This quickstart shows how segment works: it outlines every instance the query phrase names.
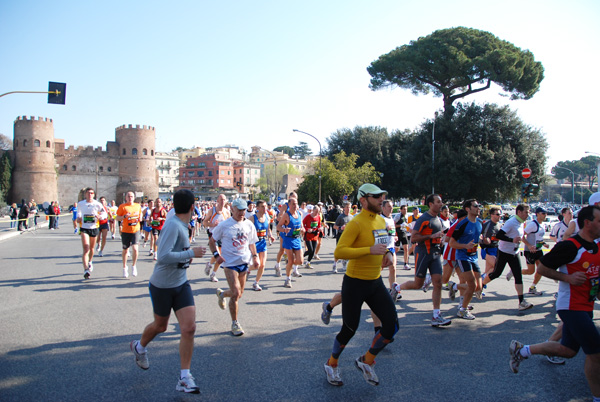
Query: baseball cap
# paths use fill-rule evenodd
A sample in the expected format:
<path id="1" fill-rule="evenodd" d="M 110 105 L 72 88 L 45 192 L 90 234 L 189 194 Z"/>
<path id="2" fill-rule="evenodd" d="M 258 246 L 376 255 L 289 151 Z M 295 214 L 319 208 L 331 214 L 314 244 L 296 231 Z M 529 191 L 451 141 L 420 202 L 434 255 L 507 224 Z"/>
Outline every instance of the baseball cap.
<path id="1" fill-rule="evenodd" d="M 361 198 L 370 195 L 387 194 L 387 191 L 381 189 L 377 186 L 373 184 L 367 183 L 359 187 L 358 192 L 358 198 Z"/>
<path id="2" fill-rule="evenodd" d="M 540 206 L 541 207 L 537 207 L 535 211 L 536 215 L 538 213 L 547 213 L 547 210 L 544 208 Z"/>
<path id="3" fill-rule="evenodd" d="M 594 205 L 598 203 L 600 203 L 600 192 L 595 192 L 597 193 L 592 194 L 589 199 L 589 205 Z"/>
<path id="4" fill-rule="evenodd" d="M 242 210 L 247 209 L 247 203 L 244 199 L 240 198 L 238 198 L 234 200 L 231 205 L 239 210 Z"/>

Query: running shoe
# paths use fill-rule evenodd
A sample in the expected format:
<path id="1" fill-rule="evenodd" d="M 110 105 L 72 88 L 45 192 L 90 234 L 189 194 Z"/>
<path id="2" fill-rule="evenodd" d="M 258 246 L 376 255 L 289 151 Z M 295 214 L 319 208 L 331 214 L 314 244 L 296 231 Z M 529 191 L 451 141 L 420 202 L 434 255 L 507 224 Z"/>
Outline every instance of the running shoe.
<path id="1" fill-rule="evenodd" d="M 287 288 L 292 288 L 291 280 L 290 279 L 286 279 L 284 283 L 284 287 Z"/>
<path id="2" fill-rule="evenodd" d="M 85 270 L 84 273 L 84 279 L 86 279 L 86 280 L 90 278 L 90 274 L 89 270 Z"/>
<path id="3" fill-rule="evenodd" d="M 111 235 L 112 239 L 115 239 L 115 235 L 113 234 Z"/>
<path id="4" fill-rule="evenodd" d="M 308 260 L 305 264 L 305 268 L 309 269 L 313 269 L 313 267 L 312 267 L 310 262 Z"/>
<path id="5" fill-rule="evenodd" d="M 334 273 L 338 273 L 337 267 L 337 263 L 336 265 L 335 261 L 332 267 L 332 272 Z"/>
<path id="6" fill-rule="evenodd" d="M 474 292 L 474 294 L 478 300 L 481 300 L 483 296 L 483 295 L 482 291 L 478 291 Z"/>
<path id="7" fill-rule="evenodd" d="M 327 302 L 323 302 L 322 306 L 322 310 L 321 319 L 324 324 L 327 325 L 330 323 L 330 320 L 332 312 L 327 309 L 327 306 L 330 304 Z"/>
<path id="8" fill-rule="evenodd" d="M 471 311 L 475 308 L 471 305 L 468 305 L 466 309 L 470 311 Z M 460 309 L 462 307 L 462 303 L 460 303 L 457 305 L 457 309 Z"/>
<path id="9" fill-rule="evenodd" d="M 204 272 L 206 276 L 210 275 L 212 268 L 212 266 L 210 262 L 207 262 L 205 267 Z"/>
<path id="10" fill-rule="evenodd" d="M 276 263 L 274 268 L 275 270 L 275 276 L 277 277 L 281 277 L 281 272 L 280 263 Z"/>
<path id="11" fill-rule="evenodd" d="M 232 323 L 231 331 L 234 336 L 240 336 L 244 334 L 245 333 L 240 324 L 236 321 Z"/>
<path id="12" fill-rule="evenodd" d="M 509 347 L 509 351 L 510 357 L 509 364 L 510 368 L 513 373 L 518 373 L 519 369 L 520 362 L 527 358 L 521 356 L 520 351 L 524 345 L 516 340 L 512 340 Z"/>
<path id="13" fill-rule="evenodd" d="M 158 255 L 154 254 L 153 259 L 155 261 L 157 261 L 157 256 Z"/>
<path id="14" fill-rule="evenodd" d="M 519 303 L 519 305 L 518 310 L 521 311 L 527 310 L 533 307 L 533 304 L 530 303 L 525 300 Z"/>
<path id="15" fill-rule="evenodd" d="M 404 270 L 411 270 L 411 269 L 410 265 L 406 263 L 405 265 L 404 263 Z"/>
<path id="16" fill-rule="evenodd" d="M 139 343 L 138 339 L 133 341 L 131 341 L 130 346 L 131 351 L 134 353 L 135 359 L 137 366 L 144 370 L 150 369 L 149 368 L 149 363 L 147 355 L 147 352 L 141 353 L 138 352 L 136 347 Z"/>
<path id="17" fill-rule="evenodd" d="M 553 364 L 560 365 L 565 364 L 566 360 L 566 359 L 563 358 L 558 356 L 546 356 L 547 360 L 551 363 Z"/>
<path id="18" fill-rule="evenodd" d="M 442 285 L 442 289 L 443 291 L 447 291 L 449 290 L 448 285 L 447 283 Z"/>
<path id="19" fill-rule="evenodd" d="M 225 301 L 225 297 L 223 296 L 224 292 L 221 288 L 217 288 L 216 290 L 216 294 L 218 298 L 218 305 L 220 309 L 225 310 L 226 303 Z"/>
<path id="20" fill-rule="evenodd" d="M 298 270 L 294 270 L 292 273 L 292 276 L 295 277 L 302 277 L 302 275 Z"/>
<path id="21" fill-rule="evenodd" d="M 315 254 L 313 257 L 313 259 L 318 260 L 320 260 L 320 257 L 319 256 Z"/>
<path id="22" fill-rule="evenodd" d="M 454 288 L 455 283 L 453 281 L 449 281 L 448 283 L 449 295 L 450 298 L 453 302 L 455 299 L 457 290 L 455 289 Z"/>
<path id="23" fill-rule="evenodd" d="M 399 285 L 396 283 L 394 283 L 392 287 L 389 291 L 393 301 L 401 300 L 402 296 L 399 290 L 398 289 Z"/>
<path id="24" fill-rule="evenodd" d="M 422 288 L 423 292 L 427 292 L 432 282 L 430 274 L 427 274 L 425 280 L 425 281 Z"/>
<path id="25" fill-rule="evenodd" d="M 258 283 L 256 282 L 254 283 L 253 283 L 252 287 L 254 291 L 262 291 L 262 289 Z"/>
<path id="26" fill-rule="evenodd" d="M 348 260 L 342 260 L 342 270 L 345 271 L 346 271 Z"/>
<path id="27" fill-rule="evenodd" d="M 151 256 L 154 254 L 153 250 L 150 250 L 148 255 Z"/>
<path id="28" fill-rule="evenodd" d="M 539 296 L 543 295 L 543 292 L 537 290 L 536 286 L 531 286 L 529 289 L 528 294 L 531 295 Z"/>
<path id="29" fill-rule="evenodd" d="M 470 313 L 471 312 L 467 309 L 464 309 L 460 308 L 457 313 L 457 317 L 468 320 L 474 320 L 476 317 Z"/>
<path id="30" fill-rule="evenodd" d="M 218 282 L 218 278 L 216 278 L 216 274 L 217 273 L 213 272 L 211 274 L 210 272 L 210 277 L 209 277 L 212 283 L 213 282 Z"/>
<path id="31" fill-rule="evenodd" d="M 513 278 L 513 275 L 512 270 L 508 272 L 506 276 L 506 280 L 509 281 Z"/>
<path id="32" fill-rule="evenodd" d="M 326 363 L 325 362 L 324 367 L 325 371 L 327 375 L 327 380 L 329 384 L 336 386 L 341 386 L 343 385 L 343 381 L 341 380 L 339 368 L 337 366 L 335 367 L 330 366 Z"/>
<path id="33" fill-rule="evenodd" d="M 75 229 L 74 232 L 74 234 L 77 234 L 78 233 L 78 229 Z"/>
<path id="34" fill-rule="evenodd" d="M 99 251 L 98 253 L 98 257 L 103 257 L 103 255 L 102 251 Z"/>
<path id="35" fill-rule="evenodd" d="M 437 317 L 432 317 L 431 324 L 431 326 L 436 327 L 443 326 L 447 326 L 451 324 L 453 322 L 449 319 L 446 319 L 440 315 Z"/>
<path id="36" fill-rule="evenodd" d="M 135 265 L 133 265 L 132 268 L 132 276 L 137 277 L 138 274 L 137 269 Z"/>
<path id="37" fill-rule="evenodd" d="M 376 386 L 379 385 L 379 381 L 373 367 L 376 363 L 374 361 L 372 365 L 367 364 L 363 362 L 363 356 L 359 356 L 355 361 L 356 368 L 362 371 L 364 379 L 366 380 L 368 384 Z"/>
<path id="38" fill-rule="evenodd" d="M 128 272 L 128 268 L 126 266 L 124 267 L 123 268 L 123 278 L 128 278 L 129 276 Z"/>
<path id="39" fill-rule="evenodd" d="M 88 264 L 88 269 L 91 274 L 93 271 L 93 263 L 90 261 Z"/>
<path id="40" fill-rule="evenodd" d="M 200 393 L 199 388 L 195 383 L 194 378 L 190 375 L 186 377 L 179 380 L 177 386 L 176 385 L 176 390 L 181 392 L 198 394 Z"/>

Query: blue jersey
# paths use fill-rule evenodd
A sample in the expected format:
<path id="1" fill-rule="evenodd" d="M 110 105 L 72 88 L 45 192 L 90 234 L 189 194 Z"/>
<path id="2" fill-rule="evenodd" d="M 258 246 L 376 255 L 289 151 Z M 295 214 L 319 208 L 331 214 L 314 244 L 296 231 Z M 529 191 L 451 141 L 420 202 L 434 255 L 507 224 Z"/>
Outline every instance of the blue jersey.
<path id="1" fill-rule="evenodd" d="M 266 251 L 266 239 L 268 231 L 270 221 L 268 215 L 266 214 L 263 216 L 266 218 L 264 222 L 260 222 L 258 216 L 254 213 L 252 220 L 256 229 L 258 240 L 256 243 L 256 248 L 258 253 Z"/>
<path id="2" fill-rule="evenodd" d="M 477 252 L 479 240 L 482 229 L 482 222 L 478 217 L 473 223 L 467 218 L 457 223 L 452 236 L 459 244 L 468 244 L 473 240 L 474 244 L 473 248 L 467 249 L 458 249 L 456 252 L 456 260 L 464 260 L 477 263 L 478 259 Z"/>

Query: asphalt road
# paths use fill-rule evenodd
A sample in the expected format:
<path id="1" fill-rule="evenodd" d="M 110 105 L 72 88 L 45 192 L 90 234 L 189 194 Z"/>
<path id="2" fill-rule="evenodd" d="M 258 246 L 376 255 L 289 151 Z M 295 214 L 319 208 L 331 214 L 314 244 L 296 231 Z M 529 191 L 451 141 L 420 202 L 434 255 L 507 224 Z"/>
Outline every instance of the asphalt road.
<path id="1" fill-rule="evenodd" d="M 58 231 L 43 229 L 0 240 L 0 401 L 135 401 L 222 400 L 325 401 L 335 400 L 486 401 L 563 401 L 592 400 L 583 372 L 584 356 L 582 352 L 562 366 L 552 365 L 537 355 L 523 362 L 519 375 L 509 371 L 508 345 L 513 338 L 530 344 L 546 340 L 557 325 L 553 295 L 557 284 L 544 278 L 538 288 L 546 291 L 545 295 L 528 299 L 536 305 L 524 314 L 518 312 L 513 283 L 500 278 L 489 285 L 483 301 L 473 300 L 475 321 L 455 319 L 449 328 L 431 328 L 431 292 L 406 291 L 398 306 L 400 329 L 395 339 L 377 358 L 378 387 L 367 385 L 352 361 L 367 350 L 373 335 L 371 320 L 365 308 L 360 328 L 339 359 L 344 387 L 333 387 L 326 382 L 323 366 L 330 353 L 333 340 L 341 325 L 340 309 L 336 307 L 329 327 L 320 322 L 321 304 L 341 288 L 342 274 L 330 273 L 334 240 L 327 238 L 312 271 L 303 269 L 304 276 L 294 281 L 292 289 L 283 288 L 283 280 L 274 276 L 275 245 L 271 247 L 262 292 L 253 292 L 248 284 L 240 305 L 240 322 L 247 333 L 241 337 L 230 336 L 230 314 L 218 308 L 215 289 L 226 285 L 222 271 L 220 283 L 211 283 L 204 274 L 205 258 L 194 261 L 188 272 L 197 305 L 197 328 L 192 370 L 202 394 L 189 396 L 175 391 L 179 368 L 177 323 L 173 315 L 168 330 L 149 345 L 150 370 L 142 371 L 135 365 L 128 342 L 139 337 L 145 325 L 153 319 L 147 287 L 153 264 L 145 248 L 138 266 L 138 278 L 121 279 L 120 240 L 109 240 L 104 258 L 96 257 L 92 279 L 83 281 L 80 240 L 65 223 Z M 442 308 L 446 316 L 455 316 L 457 309 L 444 292 Z M 399 282 L 411 278 L 411 271 L 399 271 Z M 525 284 L 530 285 L 531 277 L 525 277 Z M 205 235 L 198 242 L 206 245 Z"/>

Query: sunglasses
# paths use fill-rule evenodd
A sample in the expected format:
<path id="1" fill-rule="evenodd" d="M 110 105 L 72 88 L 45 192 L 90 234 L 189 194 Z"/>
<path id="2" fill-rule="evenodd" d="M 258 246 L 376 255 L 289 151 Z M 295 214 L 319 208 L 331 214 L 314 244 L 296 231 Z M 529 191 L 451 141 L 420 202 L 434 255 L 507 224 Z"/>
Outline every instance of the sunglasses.
<path id="1" fill-rule="evenodd" d="M 370 194 L 364 195 L 367 197 L 371 197 L 377 199 L 381 198 L 383 195 L 383 193 L 375 195 Z"/>

